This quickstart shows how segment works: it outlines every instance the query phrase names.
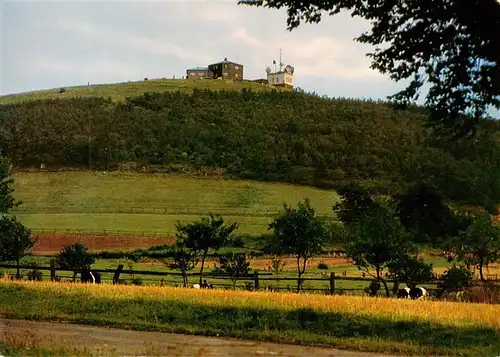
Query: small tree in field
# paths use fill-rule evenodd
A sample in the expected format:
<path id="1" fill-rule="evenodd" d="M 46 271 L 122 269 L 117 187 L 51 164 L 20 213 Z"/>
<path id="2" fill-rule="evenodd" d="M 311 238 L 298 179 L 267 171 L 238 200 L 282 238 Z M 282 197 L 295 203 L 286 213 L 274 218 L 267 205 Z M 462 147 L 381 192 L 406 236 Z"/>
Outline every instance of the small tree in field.
<path id="1" fill-rule="evenodd" d="M 15 261 L 17 266 L 16 280 L 20 278 L 20 261 L 25 254 L 27 250 L 31 249 L 37 242 L 39 238 L 33 238 L 31 234 L 31 230 L 27 228 L 20 222 L 15 219 L 17 218 L 4 216 L 0 218 L 0 260 L 9 261 Z"/>
<path id="2" fill-rule="evenodd" d="M 222 217 L 210 215 L 209 217 L 202 217 L 200 221 L 186 224 L 177 223 L 177 233 L 178 245 L 192 250 L 202 255 L 201 256 L 200 283 L 202 283 L 204 265 L 209 249 L 212 249 L 216 251 L 223 246 L 227 245 L 230 241 L 233 232 L 238 227 L 237 223 L 225 225 Z"/>
<path id="3" fill-rule="evenodd" d="M 72 270 L 74 272 L 73 277 L 73 282 L 76 282 L 76 277 L 79 271 L 89 270 L 91 265 L 95 262 L 94 257 L 88 253 L 87 247 L 81 243 L 75 243 L 64 247 L 61 251 L 56 257 L 56 263 L 60 268 Z"/>
<path id="4" fill-rule="evenodd" d="M 248 274 L 250 267 L 250 262 L 247 262 L 245 254 L 241 253 L 233 254 L 235 253 L 227 253 L 219 257 L 220 269 L 226 273 L 231 276 L 231 279 L 233 283 L 233 289 L 235 289 L 236 283 L 240 277 Z"/>
<path id="5" fill-rule="evenodd" d="M 435 276 L 433 269 L 433 265 L 425 263 L 423 259 L 411 256 L 405 254 L 402 256 L 395 259 L 387 265 L 391 274 L 391 276 L 399 281 L 404 281 L 409 288 L 415 288 L 418 282 L 428 282 L 434 280 Z"/>
<path id="6" fill-rule="evenodd" d="M 364 270 L 371 276 L 384 285 L 387 297 L 391 296 L 389 290 L 387 283 L 383 277 L 383 271 L 388 268 L 390 264 L 396 261 L 401 257 L 416 251 L 413 245 L 409 240 L 407 234 L 404 229 L 399 220 L 390 209 L 379 205 L 370 212 L 364 215 L 363 219 L 353 227 L 354 238 L 347 246 L 347 256 L 353 260 L 360 270 Z M 375 276 L 370 270 L 375 269 Z"/>
<path id="7" fill-rule="evenodd" d="M 308 260 L 322 251 L 322 247 L 330 240 L 330 233 L 323 219 L 317 216 L 314 209 L 311 205 L 308 198 L 303 202 L 299 202 L 297 209 L 292 208 L 285 203 L 284 205 L 284 213 L 270 224 L 269 229 L 272 229 L 281 249 L 283 253 L 293 254 L 296 257 L 298 277 L 297 291 L 300 292 L 301 286 L 301 277 L 305 272 Z"/>
<path id="8" fill-rule="evenodd" d="M 170 269 L 180 270 L 183 278 L 183 286 L 187 287 L 188 283 L 187 272 L 194 269 L 199 260 L 197 252 L 192 250 L 189 250 L 181 248 L 177 248 L 174 253 L 174 263 L 167 264 Z"/>
<path id="9" fill-rule="evenodd" d="M 500 256 L 500 228 L 492 224 L 490 216 L 480 216 L 475 218 L 467 230 L 460 235 L 457 243 L 458 259 L 472 265 L 478 266 L 481 280 L 485 281 L 483 272 L 483 268 L 491 263 L 496 261 Z"/>

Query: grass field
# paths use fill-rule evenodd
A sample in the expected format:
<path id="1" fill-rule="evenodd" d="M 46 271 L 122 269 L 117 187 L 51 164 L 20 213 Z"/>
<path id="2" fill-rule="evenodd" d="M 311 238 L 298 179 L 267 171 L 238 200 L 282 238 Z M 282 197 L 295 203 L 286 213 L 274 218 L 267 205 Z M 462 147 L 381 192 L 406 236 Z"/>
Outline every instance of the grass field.
<path id="1" fill-rule="evenodd" d="M 208 80 L 184 79 L 154 79 L 146 81 L 139 81 L 113 84 L 87 85 L 71 87 L 66 87 L 64 93 L 59 93 L 60 88 L 8 95 L 0 97 L 0 104 L 6 104 L 31 100 L 68 98 L 81 97 L 108 97 L 115 101 L 119 101 L 123 100 L 127 97 L 134 97 L 146 92 L 158 92 L 171 91 L 192 92 L 194 88 L 198 89 L 221 90 L 232 90 L 239 91 L 245 88 L 254 91 L 267 91 L 275 89 L 267 85 L 253 82 L 245 81 Z"/>
<path id="2" fill-rule="evenodd" d="M 210 212 L 223 214 L 228 220 L 240 222 L 239 234 L 259 234 L 267 232 L 267 226 L 274 216 L 281 211 L 283 202 L 293 205 L 308 196 L 319 214 L 333 217 L 332 205 L 339 199 L 335 192 L 288 184 L 238 180 L 228 180 L 220 178 L 199 178 L 188 176 L 115 172 L 102 173 L 81 171 L 53 173 L 42 172 L 34 173 L 17 172 L 14 176 L 15 182 L 15 197 L 24 203 L 13 212 L 31 229 L 60 230 L 63 234 L 65 230 L 125 231 L 133 233 L 154 232 L 161 234 L 171 234 L 175 232 L 175 225 L 178 220 L 184 222 L 194 220 Z"/>
<path id="3" fill-rule="evenodd" d="M 249 339 L 328 346 L 341 348 L 413 355 L 494 356 L 500 354 L 500 306 L 428 301 L 412 301 L 336 296 L 317 296 L 312 299 L 307 295 L 276 293 L 212 291 L 158 287 L 102 286 L 46 283 L 11 282 L 3 280 L 0 284 L 0 314 L 4 317 L 40 320 L 58 320 L 131 329 L 227 336 Z"/>

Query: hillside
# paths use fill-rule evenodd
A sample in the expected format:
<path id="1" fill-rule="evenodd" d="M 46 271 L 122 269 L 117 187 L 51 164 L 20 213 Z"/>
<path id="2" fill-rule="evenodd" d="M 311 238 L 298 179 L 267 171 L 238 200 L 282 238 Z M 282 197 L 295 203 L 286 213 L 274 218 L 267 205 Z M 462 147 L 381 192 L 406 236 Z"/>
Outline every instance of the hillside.
<path id="1" fill-rule="evenodd" d="M 337 200 L 337 195 L 332 191 L 327 191 L 305 186 L 297 186 L 281 183 L 270 183 L 241 180 L 224 180 L 220 178 L 210 178 L 190 177 L 182 175 L 99 172 L 25 173 L 16 171 L 15 176 L 14 194 L 16 199 L 22 201 L 22 205 L 12 211 L 25 224 L 36 231 L 48 230 L 60 233 L 84 231 L 101 233 L 105 231 L 111 233 L 118 231 L 136 234 L 153 234 L 171 237 L 175 235 L 177 221 L 188 222 L 208 213 L 221 213 L 227 220 L 240 222 L 237 232 L 241 234 L 260 234 L 268 232 L 268 225 L 274 216 L 281 211 L 284 199 L 292 205 L 308 196 L 320 215 L 333 216 L 332 206 Z"/>
<path id="2" fill-rule="evenodd" d="M 395 112 L 387 103 L 342 99 L 329 99 L 298 92 L 208 91 L 195 89 L 190 93 L 176 92 L 148 93 L 118 102 L 98 97 L 28 101 L 0 106 L 0 149 L 19 167 L 39 167 L 42 162 L 48 168 L 68 167 L 112 170 L 128 168 L 152 172 L 183 173 L 195 170 L 219 170 L 229 177 L 268 181 L 281 181 L 332 189 L 349 182 L 358 182 L 380 193 L 398 193 L 417 181 L 437 187 L 450 200 L 465 204 L 492 206 L 500 201 L 500 124 L 494 121 L 481 121 L 476 138 L 457 141 L 445 140 L 425 126 L 426 118 L 416 110 Z"/>
<path id="3" fill-rule="evenodd" d="M 17 103 L 25 101 L 52 99 L 67 99 L 83 97 L 83 98 L 94 97 L 109 98 L 114 101 L 123 101 L 127 97 L 137 96 L 147 92 L 179 91 L 185 93 L 191 93 L 193 89 L 222 90 L 229 90 L 240 91 L 245 88 L 254 91 L 268 91 L 272 89 L 270 86 L 248 81 L 205 80 L 187 79 L 149 79 L 151 80 L 111 84 L 77 86 L 35 91 L 23 93 L 0 96 L 0 104 L 4 104 Z"/>

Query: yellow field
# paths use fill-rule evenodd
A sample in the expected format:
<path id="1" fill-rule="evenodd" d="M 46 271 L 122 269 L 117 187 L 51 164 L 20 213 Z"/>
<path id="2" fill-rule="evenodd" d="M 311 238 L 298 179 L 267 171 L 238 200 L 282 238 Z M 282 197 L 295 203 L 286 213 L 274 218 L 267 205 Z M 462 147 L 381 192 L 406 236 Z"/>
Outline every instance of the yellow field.
<path id="1" fill-rule="evenodd" d="M 51 283 L 15 282 L 0 279 L 0 316 L 19 319 L 58 320 L 96 325 L 103 325 L 122 328 L 224 336 L 247 339 L 323 346 L 379 352 L 403 353 L 408 355 L 491 356 L 500 351 L 500 305 L 495 305 L 431 301 L 419 301 L 349 296 L 330 296 L 284 293 L 213 290 L 202 290 L 151 286 L 89 285 L 66 283 Z"/>

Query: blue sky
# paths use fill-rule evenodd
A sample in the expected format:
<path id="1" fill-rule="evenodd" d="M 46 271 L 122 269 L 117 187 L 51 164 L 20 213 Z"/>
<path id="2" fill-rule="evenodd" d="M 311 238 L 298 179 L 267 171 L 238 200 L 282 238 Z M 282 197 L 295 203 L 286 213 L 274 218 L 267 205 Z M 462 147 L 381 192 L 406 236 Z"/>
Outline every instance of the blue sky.
<path id="1" fill-rule="evenodd" d="M 403 84 L 397 84 L 369 68 L 369 61 L 365 55 L 372 47 L 354 42 L 354 38 L 370 27 L 368 22 L 342 14 L 332 17 L 325 17 L 320 24 L 306 24 L 291 32 L 286 30 L 286 10 L 274 10 L 237 5 L 236 0 L 222 1 L 158 1 L 152 2 L 102 1 L 5 1 L 1 2 L 1 46 L 2 54 L 0 95 L 41 89 L 76 85 L 119 82 L 186 75 L 184 69 L 220 61 L 225 58 L 244 64 L 244 76 L 251 79 L 265 77 L 265 68 L 279 58 L 279 48 L 283 48 L 283 62 L 295 66 L 295 84 L 303 89 L 331 96 L 383 99 L 402 88 Z"/>

